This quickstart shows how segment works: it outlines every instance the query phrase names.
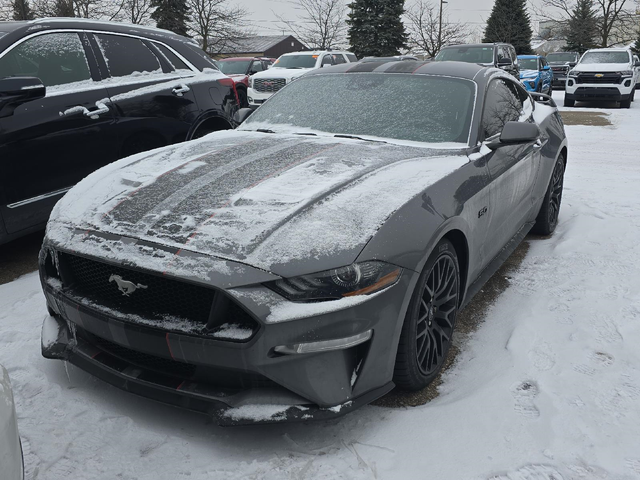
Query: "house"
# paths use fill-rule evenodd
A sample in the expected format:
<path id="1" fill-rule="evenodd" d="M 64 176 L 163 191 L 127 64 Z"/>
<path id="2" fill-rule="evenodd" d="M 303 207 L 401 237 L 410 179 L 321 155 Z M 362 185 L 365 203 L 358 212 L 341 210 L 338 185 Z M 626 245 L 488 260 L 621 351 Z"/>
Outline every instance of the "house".
<path id="1" fill-rule="evenodd" d="M 291 35 L 285 35 L 281 36 L 256 36 L 232 40 L 226 48 L 215 56 L 219 58 L 244 56 L 249 57 L 260 57 L 277 58 L 283 54 L 293 52 L 308 50 L 307 47 Z"/>

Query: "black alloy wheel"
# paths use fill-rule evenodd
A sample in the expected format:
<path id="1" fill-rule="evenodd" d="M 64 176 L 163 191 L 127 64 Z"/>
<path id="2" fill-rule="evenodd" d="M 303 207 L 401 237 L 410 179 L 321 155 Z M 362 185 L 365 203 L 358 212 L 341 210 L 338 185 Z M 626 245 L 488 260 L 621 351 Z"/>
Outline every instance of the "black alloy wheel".
<path id="1" fill-rule="evenodd" d="M 551 235 L 557 226 L 563 191 L 564 177 L 565 168 L 564 157 L 561 155 L 556 162 L 549 186 L 545 196 L 535 224 L 531 232 L 542 235 Z"/>
<path id="2" fill-rule="evenodd" d="M 460 285 L 459 267 L 454 247 L 448 240 L 442 239 L 429 257 L 412 297 L 403 327 L 399 344 L 394 375 L 394 381 L 398 387 L 410 390 L 419 390 L 428 385 L 438 374 L 445 362 L 451 343 L 459 305 Z"/>

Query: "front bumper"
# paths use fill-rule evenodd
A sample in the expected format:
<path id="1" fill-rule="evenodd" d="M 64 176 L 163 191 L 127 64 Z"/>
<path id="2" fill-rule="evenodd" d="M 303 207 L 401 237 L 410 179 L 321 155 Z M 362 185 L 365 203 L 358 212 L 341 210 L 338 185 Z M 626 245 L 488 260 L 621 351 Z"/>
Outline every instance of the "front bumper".
<path id="1" fill-rule="evenodd" d="M 538 82 L 540 81 L 539 77 L 531 77 L 527 78 L 521 78 L 521 82 L 525 87 L 527 91 L 531 91 L 534 92 L 537 90 L 538 86 Z"/>
<path id="2" fill-rule="evenodd" d="M 121 389 L 165 403 L 211 415 L 222 425 L 325 419 L 340 416 L 374 400 L 391 390 L 397 340 L 408 301 L 405 297 L 415 280 L 416 273 L 405 271 L 397 284 L 357 305 L 343 310 L 275 323 L 265 322 L 264 305 L 252 305 L 251 295 L 242 303 L 243 308 L 250 309 L 260 323 L 258 330 L 248 342 L 236 342 L 165 330 L 133 322 L 100 310 L 73 295 L 72 290 L 45 280 L 46 273 L 42 267 L 43 287 L 50 313 L 43 326 L 42 353 L 46 358 L 63 359 Z M 373 336 L 367 341 L 353 347 L 319 353 L 283 355 L 273 351 L 276 346 L 344 338 L 371 331 Z"/>
<path id="3" fill-rule="evenodd" d="M 629 100 L 635 86 L 632 86 L 633 80 L 628 78 L 623 78 L 619 84 L 613 83 L 600 83 L 596 84 L 588 83 L 577 83 L 574 78 L 569 77 L 566 84 L 566 89 L 565 98 L 569 100 L 582 101 L 598 100 L 621 101 Z"/>
<path id="4" fill-rule="evenodd" d="M 247 91 L 248 101 L 250 107 L 255 109 L 261 105 L 273 95 L 273 93 L 258 92 L 258 91 L 250 87 L 249 87 Z"/>

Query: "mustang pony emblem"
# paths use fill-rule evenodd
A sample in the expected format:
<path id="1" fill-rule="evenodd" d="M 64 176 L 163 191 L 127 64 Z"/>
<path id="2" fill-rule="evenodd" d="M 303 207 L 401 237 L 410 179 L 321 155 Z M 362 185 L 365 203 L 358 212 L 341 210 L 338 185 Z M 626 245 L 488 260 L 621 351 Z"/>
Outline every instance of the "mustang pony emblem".
<path id="1" fill-rule="evenodd" d="M 119 290 L 121 291 L 124 296 L 129 296 L 133 293 L 138 289 L 145 289 L 149 288 L 145 285 L 139 284 L 135 284 L 129 281 L 125 280 L 119 275 L 112 274 L 109 279 L 109 283 L 115 281 L 117 285 Z"/>

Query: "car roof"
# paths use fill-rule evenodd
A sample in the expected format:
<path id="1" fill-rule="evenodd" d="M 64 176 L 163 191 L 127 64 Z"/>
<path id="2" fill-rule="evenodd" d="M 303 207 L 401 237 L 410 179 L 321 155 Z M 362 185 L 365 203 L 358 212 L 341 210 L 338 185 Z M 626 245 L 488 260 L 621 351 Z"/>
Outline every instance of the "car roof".
<path id="1" fill-rule="evenodd" d="M 311 55 L 332 54 L 337 54 L 335 53 L 344 54 L 351 54 L 351 52 L 339 50 L 324 50 L 320 51 L 310 51 L 290 52 L 286 53 L 280 56 L 301 55 Z"/>
<path id="2" fill-rule="evenodd" d="M 605 48 L 596 48 L 587 50 L 587 52 L 595 51 L 604 52 L 630 52 L 632 51 L 628 48 L 622 47 L 609 47 Z"/>
<path id="3" fill-rule="evenodd" d="M 262 60 L 267 58 L 261 57 L 230 57 L 226 58 L 221 58 L 216 61 L 238 61 L 257 60 Z"/>
<path id="4" fill-rule="evenodd" d="M 544 56 L 538 55 L 518 55 L 517 58 L 520 59 L 537 58 L 541 58 Z"/>
<path id="5" fill-rule="evenodd" d="M 499 45 L 509 45 L 511 44 L 503 43 L 477 43 L 475 44 L 461 44 L 449 45 L 442 48 L 442 50 L 447 49 L 453 48 L 468 47 L 491 47 Z"/>
<path id="6" fill-rule="evenodd" d="M 75 29 L 79 28 L 109 31 L 116 33 L 135 34 L 145 37 L 156 38 L 167 38 L 184 43 L 198 44 L 195 40 L 176 34 L 170 31 L 148 26 L 111 21 L 92 20 L 79 18 L 57 18 L 45 18 L 24 22 L 0 22 L 0 31 L 13 32 L 21 29 L 35 32 L 50 29 Z"/>
<path id="7" fill-rule="evenodd" d="M 383 61 L 377 62 L 367 62 L 347 63 L 315 70 L 311 71 L 303 76 L 320 75 L 330 73 L 394 73 L 425 74 L 429 75 L 454 77 L 471 80 L 476 80 L 479 73 L 490 70 L 497 74 L 509 75 L 502 70 L 492 67 L 488 67 L 477 64 L 462 62 L 445 61 L 441 62 L 413 61 L 402 61 L 388 62 Z"/>

